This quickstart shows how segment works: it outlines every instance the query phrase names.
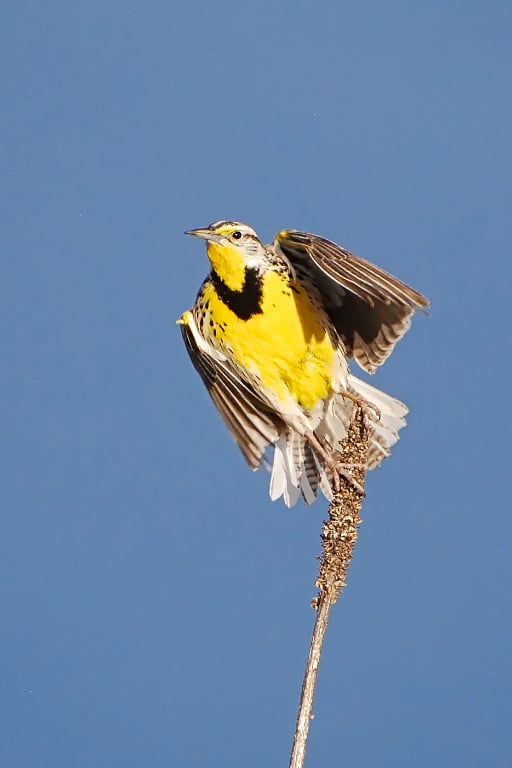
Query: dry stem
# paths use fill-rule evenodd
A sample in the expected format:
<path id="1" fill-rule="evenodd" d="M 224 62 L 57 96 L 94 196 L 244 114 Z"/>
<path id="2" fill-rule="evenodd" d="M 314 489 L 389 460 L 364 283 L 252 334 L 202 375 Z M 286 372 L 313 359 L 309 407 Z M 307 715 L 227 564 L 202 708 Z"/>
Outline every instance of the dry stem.
<path id="1" fill-rule="evenodd" d="M 358 533 L 358 526 L 361 521 L 359 514 L 364 497 L 357 489 L 357 485 L 364 488 L 368 450 L 368 431 L 364 408 L 360 403 L 356 403 L 347 436 L 340 446 L 341 461 L 345 464 L 355 465 L 351 471 L 355 484 L 351 483 L 342 476 L 340 482 L 340 490 L 334 496 L 328 510 L 329 518 L 323 525 L 322 540 L 323 553 L 321 557 L 318 577 L 316 583 L 320 594 L 311 602 L 317 613 L 303 683 L 292 752 L 289 764 L 290 768 L 303 768 L 310 722 L 313 716 L 312 709 L 318 669 L 331 606 L 337 601 L 346 583 L 346 577 Z"/>

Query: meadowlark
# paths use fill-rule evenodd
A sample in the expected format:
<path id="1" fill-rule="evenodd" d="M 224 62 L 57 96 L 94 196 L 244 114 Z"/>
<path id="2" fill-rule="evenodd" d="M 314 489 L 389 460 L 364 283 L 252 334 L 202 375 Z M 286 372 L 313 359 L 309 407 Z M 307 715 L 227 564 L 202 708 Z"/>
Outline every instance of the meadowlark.
<path id="1" fill-rule="evenodd" d="M 263 245 L 252 227 L 236 221 L 217 221 L 208 227 L 185 232 L 205 240 L 211 270 L 200 289 L 192 310 L 186 311 L 178 321 L 188 352 L 212 399 L 249 465 L 255 470 L 264 464 L 271 472 L 270 495 L 273 500 L 282 496 L 287 506 L 292 506 L 301 495 L 309 505 L 317 498 L 319 488 L 329 500 L 342 471 L 335 458 L 336 449 L 346 433 L 356 398 L 370 404 L 367 412 L 370 437 L 368 468 L 377 467 L 397 440 L 408 409 L 403 403 L 351 375 L 347 359 L 352 358 L 366 371 L 372 373 L 386 360 L 397 342 L 409 328 L 414 310 L 428 308 L 428 299 L 393 276 L 323 237 L 294 230 L 281 230 L 270 245 Z"/>

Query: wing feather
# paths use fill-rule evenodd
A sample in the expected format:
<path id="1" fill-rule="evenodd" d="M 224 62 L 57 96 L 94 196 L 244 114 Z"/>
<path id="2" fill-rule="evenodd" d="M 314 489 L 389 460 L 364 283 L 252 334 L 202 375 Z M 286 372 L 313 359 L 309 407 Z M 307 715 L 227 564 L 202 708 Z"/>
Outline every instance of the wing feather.
<path id="1" fill-rule="evenodd" d="M 242 379 L 236 369 L 204 340 L 200 335 L 191 313 L 186 313 L 180 324 L 184 343 L 193 364 L 203 381 L 216 407 L 248 463 L 254 470 L 259 466 L 268 445 L 275 442 L 284 427 L 283 423 L 279 418 L 257 394 L 248 382 Z"/>
<path id="2" fill-rule="evenodd" d="M 298 279 L 309 279 L 318 289 L 324 307 L 345 345 L 347 355 L 354 358 L 367 372 L 372 372 L 387 359 L 397 342 L 409 329 L 411 317 L 416 310 L 426 310 L 429 306 L 428 298 L 384 270 L 326 239 L 316 235 L 292 230 L 280 231 L 274 241 L 274 250 L 281 253 L 294 270 Z"/>

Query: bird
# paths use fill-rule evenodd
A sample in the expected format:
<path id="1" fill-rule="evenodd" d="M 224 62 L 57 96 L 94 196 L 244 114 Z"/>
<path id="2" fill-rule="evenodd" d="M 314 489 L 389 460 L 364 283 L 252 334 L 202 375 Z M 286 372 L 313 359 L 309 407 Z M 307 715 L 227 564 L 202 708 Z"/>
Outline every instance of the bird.
<path id="1" fill-rule="evenodd" d="M 302 496 L 308 506 L 316 500 L 320 491 L 330 501 L 342 475 L 351 477 L 335 453 L 347 432 L 355 402 L 366 403 L 365 417 L 369 432 L 368 469 L 376 468 L 389 453 L 406 421 L 407 405 L 352 375 L 348 361 L 352 359 L 367 373 L 373 373 L 386 360 L 409 327 L 415 310 L 429 310 L 429 299 L 385 271 L 320 235 L 289 229 L 279 230 L 272 243 L 264 245 L 251 225 L 235 221 L 219 220 L 204 228 L 188 230 L 184 233 L 204 240 L 211 269 L 200 288 L 192 308 L 183 312 L 178 321 L 187 351 L 212 400 L 252 470 L 265 467 L 271 472 L 269 492 L 272 501 L 281 497 L 289 508 Z"/>

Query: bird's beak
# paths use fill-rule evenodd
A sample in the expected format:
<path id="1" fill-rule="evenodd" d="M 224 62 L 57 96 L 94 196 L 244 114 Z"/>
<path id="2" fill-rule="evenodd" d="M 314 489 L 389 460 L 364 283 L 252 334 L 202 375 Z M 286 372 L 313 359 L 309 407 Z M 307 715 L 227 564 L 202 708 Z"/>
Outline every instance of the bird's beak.
<path id="1" fill-rule="evenodd" d="M 208 241 L 219 242 L 220 238 L 218 234 L 214 232 L 208 227 L 204 228 L 193 229 L 186 231 L 185 230 L 185 234 L 201 238 Z"/>

